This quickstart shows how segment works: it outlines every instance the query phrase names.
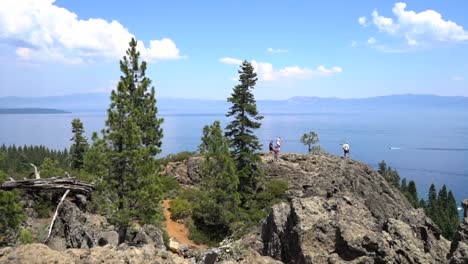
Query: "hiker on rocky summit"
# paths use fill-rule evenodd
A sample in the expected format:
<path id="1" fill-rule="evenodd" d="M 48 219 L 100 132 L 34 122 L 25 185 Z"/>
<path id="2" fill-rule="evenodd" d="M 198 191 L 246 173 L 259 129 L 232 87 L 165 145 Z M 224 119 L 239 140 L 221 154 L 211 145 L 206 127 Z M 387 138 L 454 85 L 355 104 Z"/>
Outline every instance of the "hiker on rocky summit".
<path id="1" fill-rule="evenodd" d="M 270 152 L 274 151 L 273 142 L 273 140 L 271 140 L 269 144 L 269 152 Z"/>
<path id="2" fill-rule="evenodd" d="M 348 142 L 345 142 L 342 146 L 344 152 L 344 156 L 343 156 L 344 158 L 349 157 L 350 150 L 350 146 L 349 146 Z"/>

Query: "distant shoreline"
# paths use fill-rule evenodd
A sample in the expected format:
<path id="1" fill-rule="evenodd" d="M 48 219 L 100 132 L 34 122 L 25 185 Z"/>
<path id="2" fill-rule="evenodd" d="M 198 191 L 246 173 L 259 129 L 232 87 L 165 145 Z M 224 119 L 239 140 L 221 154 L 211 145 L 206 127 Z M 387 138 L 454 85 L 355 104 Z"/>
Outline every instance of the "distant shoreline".
<path id="1" fill-rule="evenodd" d="M 62 114 L 71 113 L 71 112 L 59 109 L 39 108 L 0 108 L 0 114 Z"/>

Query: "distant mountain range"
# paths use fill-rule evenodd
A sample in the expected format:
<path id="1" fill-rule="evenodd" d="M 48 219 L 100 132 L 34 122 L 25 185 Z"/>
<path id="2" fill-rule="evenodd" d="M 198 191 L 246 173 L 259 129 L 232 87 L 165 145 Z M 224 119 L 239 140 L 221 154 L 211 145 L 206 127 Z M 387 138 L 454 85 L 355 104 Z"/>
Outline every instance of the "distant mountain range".
<path id="1" fill-rule="evenodd" d="M 328 98 L 299 96 L 284 100 L 258 100 L 257 105 L 261 113 L 302 113 L 339 112 L 388 111 L 411 110 L 434 110 L 451 109 L 468 110 L 468 97 L 456 96 L 444 96 L 405 94 L 403 95 L 394 95 L 355 99 Z M 47 108 L 62 109 L 68 111 L 103 111 L 107 109 L 109 105 L 109 94 L 77 94 L 61 96 L 33 97 L 0 97 L 0 108 Z M 229 106 L 226 100 L 181 99 L 173 98 L 159 98 L 157 103 L 160 113 L 171 114 L 222 114 L 226 113 Z"/>
<path id="2" fill-rule="evenodd" d="M 57 109 L 41 108 L 0 108 L 0 114 L 61 114 L 70 113 L 70 112 L 62 110 Z"/>

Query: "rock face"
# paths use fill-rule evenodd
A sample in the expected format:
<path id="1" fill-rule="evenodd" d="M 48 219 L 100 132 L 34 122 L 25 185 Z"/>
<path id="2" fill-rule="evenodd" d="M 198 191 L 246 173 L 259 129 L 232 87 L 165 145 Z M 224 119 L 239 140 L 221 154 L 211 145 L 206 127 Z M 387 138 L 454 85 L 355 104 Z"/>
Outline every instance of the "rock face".
<path id="1" fill-rule="evenodd" d="M 452 243 L 450 254 L 450 262 L 448 263 L 455 264 L 468 263 L 468 199 L 465 199 L 462 204 L 464 211 L 464 222 L 460 224 L 460 225 L 455 235 L 454 239 Z"/>
<path id="2" fill-rule="evenodd" d="M 162 174 L 166 176 L 170 176 L 176 178 L 179 183 L 183 185 L 194 185 L 200 183 L 201 176 L 200 175 L 200 165 L 202 161 L 203 157 L 192 157 L 186 160 L 178 162 L 171 162 L 167 165 Z"/>
<path id="3" fill-rule="evenodd" d="M 114 227 L 109 225 L 104 217 L 97 215 L 90 214 L 82 212 L 75 203 L 65 200 L 59 210 L 58 217 L 53 229 L 51 236 L 47 243 L 50 248 L 61 251 L 71 248 L 82 248 L 86 249 L 98 246 L 117 246 L 118 242 L 118 234 L 114 229 Z M 148 244 L 152 244 L 157 248 L 164 248 L 164 244 L 162 231 L 151 225 L 140 226 L 135 224 L 128 231 L 128 241 L 125 242 L 131 246 L 142 246 Z"/>
<path id="4" fill-rule="evenodd" d="M 152 245 L 146 245 L 142 247 L 128 247 L 124 249 L 108 246 L 102 247 L 98 247 L 91 249 L 69 249 L 60 252 L 51 249 L 45 245 L 41 244 L 31 244 L 13 248 L 6 248 L 0 249 L 0 263 L 9 263 L 13 264 L 22 263 L 50 263 L 65 264 L 74 263 L 78 264 L 107 263 L 117 264 L 138 263 L 165 264 L 187 264 L 191 262 L 176 255 L 164 251 L 158 250 Z"/>
<path id="5" fill-rule="evenodd" d="M 262 254 L 271 256 L 286 263 L 340 263 L 345 261 L 352 263 L 444 263 L 449 252 L 450 242 L 443 238 L 439 229 L 421 210 L 413 209 L 406 199 L 401 193 L 390 186 L 384 178 L 367 165 L 348 159 L 327 155 L 306 155 L 288 154 L 280 156 L 280 162 L 269 162 L 270 157 L 264 155 L 266 175 L 272 179 L 286 179 L 289 183 L 290 203 L 275 205 L 262 229 L 262 238 L 264 245 Z"/>

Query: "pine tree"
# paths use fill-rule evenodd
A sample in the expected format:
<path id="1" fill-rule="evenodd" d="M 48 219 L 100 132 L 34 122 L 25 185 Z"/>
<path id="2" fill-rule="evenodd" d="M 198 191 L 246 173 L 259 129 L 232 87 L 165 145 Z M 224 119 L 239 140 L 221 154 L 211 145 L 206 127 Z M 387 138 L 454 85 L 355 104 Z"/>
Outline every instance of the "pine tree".
<path id="1" fill-rule="evenodd" d="M 193 218 L 196 226 L 210 236 L 213 240 L 219 240 L 232 232 L 231 225 L 238 218 L 240 199 L 237 191 L 239 182 L 233 160 L 231 158 L 227 139 L 223 136 L 219 121 L 215 121 L 212 126 L 205 126 L 202 141 L 202 147 L 205 159 L 201 167 L 203 177 L 202 180 L 202 190 L 201 195 L 193 210 Z"/>
<path id="2" fill-rule="evenodd" d="M 443 185 L 441 189 L 440 189 L 438 194 L 437 201 L 440 207 L 443 208 L 448 208 L 448 195 L 446 185 Z"/>
<path id="3" fill-rule="evenodd" d="M 110 105 L 103 138 L 109 149 L 107 156 L 109 166 L 108 173 L 102 177 L 107 194 L 112 202 L 108 206 L 111 213 L 110 221 L 117 225 L 119 230 L 119 243 L 123 242 L 126 237 L 127 228 L 132 220 L 138 220 L 142 223 L 151 222 L 155 220 L 160 197 L 157 172 L 154 160 L 154 156 L 160 152 L 162 133 L 161 124 L 164 120 L 156 117 L 157 111 L 154 86 L 149 90 L 151 80 L 145 76 L 147 66 L 145 61 L 140 62 L 140 53 L 136 50 L 137 43 L 134 38 L 129 42 L 130 46 L 120 63 L 120 67 L 122 74 L 116 90 L 112 92 Z"/>
<path id="4" fill-rule="evenodd" d="M 412 180 L 408 183 L 407 194 L 405 194 L 410 202 L 413 206 L 414 208 L 418 208 L 419 202 L 416 186 L 415 182 Z"/>
<path id="5" fill-rule="evenodd" d="M 448 203 L 447 212 L 449 220 L 448 223 L 449 227 L 448 234 L 445 236 L 449 239 L 453 239 L 454 236 L 458 226 L 460 224 L 460 220 L 457 207 L 456 201 L 452 192 L 453 191 L 449 191 L 448 194 Z"/>
<path id="6" fill-rule="evenodd" d="M 437 209 L 437 194 L 436 189 L 434 184 L 431 184 L 430 189 L 429 187 L 428 200 L 427 206 L 428 208 L 428 214 L 434 221 L 437 215 L 436 213 Z"/>
<path id="7" fill-rule="evenodd" d="M 256 103 L 252 92 L 257 80 L 257 75 L 249 62 L 243 61 L 238 72 L 239 74 L 239 84 L 234 87 L 231 96 L 227 99 L 232 105 L 226 116 L 234 119 L 227 125 L 225 134 L 229 141 L 235 163 L 240 181 L 239 190 L 241 194 L 242 203 L 244 207 L 249 207 L 249 202 L 253 197 L 255 193 L 262 174 L 258 166 L 260 159 L 257 151 L 261 149 L 261 145 L 258 139 L 254 134 L 254 130 L 260 128 L 261 123 L 256 121 L 262 120 L 263 116 L 260 116 L 257 110 Z"/>
<path id="8" fill-rule="evenodd" d="M 406 178 L 403 178 L 401 182 L 401 184 L 400 188 L 401 192 L 405 193 L 407 190 L 407 182 Z"/>
<path id="9" fill-rule="evenodd" d="M 312 146 L 315 144 L 320 141 L 319 140 L 318 135 L 313 131 L 311 131 L 311 132 L 303 134 L 300 140 L 300 142 L 307 146 L 308 146 L 308 151 L 309 153 L 316 152 L 317 148 L 319 150 L 320 148 L 316 146 Z"/>
<path id="10" fill-rule="evenodd" d="M 18 194 L 16 191 L 6 191 L 0 190 L 0 247 L 9 243 L 8 238 L 9 234 L 14 233 L 24 218 L 23 209 L 17 198 Z M 6 175 L 0 170 L 0 186 L 6 178 Z M 1 156 L 0 160 L 2 160 Z"/>
<path id="11" fill-rule="evenodd" d="M 83 135 L 84 131 L 83 124 L 80 119 L 77 118 L 72 120 L 72 130 L 73 136 L 71 139 L 73 143 L 70 148 L 71 166 L 72 169 L 76 169 L 78 170 L 82 168 L 85 154 L 89 147 L 87 139 Z"/>

